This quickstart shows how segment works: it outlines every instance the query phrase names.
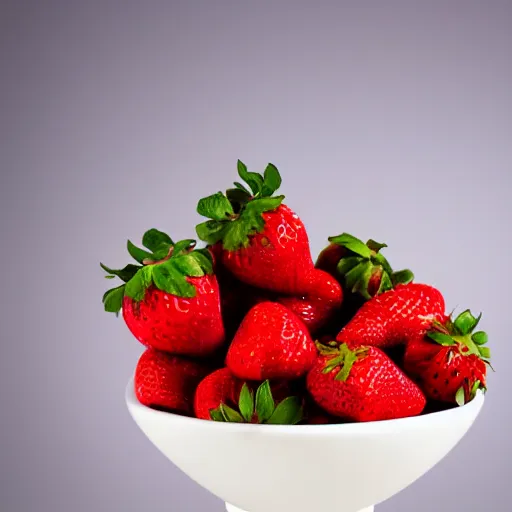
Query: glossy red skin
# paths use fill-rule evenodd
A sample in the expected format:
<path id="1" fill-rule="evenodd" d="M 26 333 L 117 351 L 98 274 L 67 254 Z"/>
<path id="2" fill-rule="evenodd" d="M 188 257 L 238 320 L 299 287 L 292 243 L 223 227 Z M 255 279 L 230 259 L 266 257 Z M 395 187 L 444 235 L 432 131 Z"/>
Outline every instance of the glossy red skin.
<path id="1" fill-rule="evenodd" d="M 253 307 L 243 320 L 230 346 L 226 359 L 226 364 L 234 375 L 242 379 L 254 380 L 277 379 L 294 379 L 305 375 L 312 365 L 315 359 L 317 351 L 314 343 L 304 323 L 293 313 L 283 305 L 272 302 L 263 302 Z"/>
<path id="2" fill-rule="evenodd" d="M 486 363 L 475 354 L 465 355 L 466 347 L 462 345 L 442 346 L 422 336 L 418 336 L 407 344 L 404 360 L 404 369 L 420 386 L 428 398 L 433 400 L 455 404 L 456 391 L 464 385 L 466 393 L 466 400 L 469 400 L 469 392 L 477 379 L 485 388 L 486 382 Z M 449 353 L 453 353 L 450 360 Z"/>
<path id="3" fill-rule="evenodd" d="M 225 267 L 239 279 L 247 284 L 282 294 L 303 295 L 308 287 L 308 274 L 314 267 L 309 245 L 309 239 L 301 219 L 285 205 L 281 205 L 275 211 L 262 213 L 265 224 L 263 231 L 250 237 L 249 247 L 238 249 L 234 251 L 222 250 L 222 261 Z"/>
<path id="4" fill-rule="evenodd" d="M 319 356 L 307 377 L 307 388 L 310 394 L 319 406 L 330 414 L 350 421 L 365 422 L 399 418 L 420 415 L 426 404 L 426 400 L 420 388 L 399 369 L 386 355 L 383 351 L 375 347 L 368 347 L 368 353 L 354 364 L 346 381 L 334 380 L 340 368 L 334 368 L 330 373 L 323 373 L 326 363 L 332 356 Z"/>
<path id="5" fill-rule="evenodd" d="M 332 317 L 338 313 L 342 305 L 343 299 L 343 292 L 341 287 L 337 281 L 326 272 L 319 270 L 313 270 L 310 275 L 310 285 L 305 297 L 294 297 L 280 296 L 276 300 L 291 310 L 304 322 L 310 333 L 314 334 L 325 325 L 327 324 Z"/>
<path id="6" fill-rule="evenodd" d="M 336 340 L 353 346 L 364 345 L 370 345 L 378 347 L 390 347 L 402 343 L 429 328 L 434 320 L 444 322 L 446 318 L 444 298 L 438 290 L 430 286 L 416 283 L 412 283 L 405 285 L 397 285 L 394 289 L 374 297 L 363 305 L 347 325 L 338 334 Z"/>
<path id="7" fill-rule="evenodd" d="M 339 262 L 342 257 L 346 256 L 347 252 L 345 248 L 339 245 L 331 243 L 321 251 L 319 255 L 315 264 L 315 267 L 328 273 L 335 278 L 337 275 L 337 266 Z"/>
<path id="8" fill-rule="evenodd" d="M 147 349 L 140 357 L 135 371 L 134 384 L 137 399 L 144 405 L 153 408 L 188 415 L 193 415 L 194 394 L 199 383 L 208 374 L 208 367 L 198 362 L 152 349 Z"/>
<path id="9" fill-rule="evenodd" d="M 330 275 L 322 271 L 313 269 L 308 278 L 309 283 L 306 291 L 306 295 L 301 297 L 277 294 L 272 292 L 247 285 L 232 277 L 231 281 L 219 278 L 221 285 L 221 295 L 224 313 L 229 312 L 229 318 L 239 318 L 238 324 L 251 308 L 262 302 L 277 302 L 285 306 L 296 314 L 304 323 L 312 335 L 326 324 L 329 320 L 337 315 L 343 302 L 343 291 L 338 282 Z"/>
<path id="10" fill-rule="evenodd" d="M 125 296 L 123 303 L 123 316 L 128 327 L 133 334 L 143 345 L 171 353 L 193 356 L 208 356 L 224 344 L 225 332 L 221 314 L 219 289 L 217 281 L 214 275 L 207 276 L 186 279 L 196 287 L 197 292 L 195 297 L 189 298 L 178 297 L 153 287 L 148 288 L 144 300 L 139 302 Z"/>
<path id="11" fill-rule="evenodd" d="M 221 368 L 210 374 L 201 381 L 197 388 L 194 399 L 194 411 L 197 418 L 211 420 L 210 411 L 219 407 L 221 402 L 238 411 L 238 405 L 239 397 L 244 381 L 237 378 L 232 374 L 228 368 Z M 274 399 L 278 402 L 289 396 L 289 385 L 285 382 L 271 382 L 271 388 Z M 255 392 L 259 384 L 247 382 L 249 388 Z"/>

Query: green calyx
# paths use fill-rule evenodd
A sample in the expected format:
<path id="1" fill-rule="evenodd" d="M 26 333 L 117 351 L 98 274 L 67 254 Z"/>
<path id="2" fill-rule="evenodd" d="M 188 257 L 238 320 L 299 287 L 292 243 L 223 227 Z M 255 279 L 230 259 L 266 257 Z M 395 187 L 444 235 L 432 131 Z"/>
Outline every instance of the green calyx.
<path id="1" fill-rule="evenodd" d="M 366 356 L 368 352 L 368 349 L 364 347 L 354 349 L 350 349 L 346 343 L 339 345 L 334 341 L 326 345 L 316 342 L 317 348 L 320 354 L 320 355 L 328 357 L 327 361 L 322 373 L 326 374 L 332 372 L 334 369 L 339 367 L 340 369 L 336 375 L 334 380 L 342 381 L 346 381 L 350 374 L 352 368 L 355 363 Z"/>
<path id="2" fill-rule="evenodd" d="M 303 418 L 303 408 L 300 399 L 294 396 L 285 399 L 276 405 L 271 390 L 269 381 L 267 380 L 258 387 L 255 397 L 252 390 L 244 383 L 240 393 L 238 411 L 230 407 L 223 403 L 217 408 L 210 411 L 211 420 L 223 422 L 293 425 L 299 423 Z"/>
<path id="3" fill-rule="evenodd" d="M 248 171 L 246 166 L 238 160 L 238 173 L 240 177 L 247 185 L 249 189 L 237 181 L 234 188 L 227 190 L 225 194 L 219 192 L 200 200 L 197 206 L 197 212 L 210 220 L 196 226 L 197 237 L 211 245 L 221 241 L 223 246 L 227 250 L 232 251 L 249 245 L 249 236 L 262 232 L 265 224 L 262 214 L 277 209 L 282 203 L 284 196 L 272 197 L 281 184 L 281 177 L 276 167 L 269 163 L 263 175 Z"/>
<path id="4" fill-rule="evenodd" d="M 481 389 L 484 393 L 488 390 L 481 384 L 480 380 L 476 380 L 471 386 L 468 379 L 465 379 L 463 385 L 456 391 L 455 398 L 457 405 L 462 406 L 474 399 L 478 390 Z"/>
<path id="5" fill-rule="evenodd" d="M 337 266 L 337 272 L 344 282 L 345 288 L 352 292 L 360 295 L 367 300 L 374 296 L 389 290 L 398 284 L 407 284 L 413 281 L 415 275 L 409 270 L 393 271 L 389 263 L 379 251 L 388 246 L 370 239 L 366 243 L 347 233 L 336 236 L 329 237 L 329 241 L 346 249 L 347 254 L 341 258 Z M 377 288 L 370 286 L 371 281 L 381 279 Z"/>
<path id="6" fill-rule="evenodd" d="M 483 314 L 481 314 L 476 318 L 469 309 L 459 314 L 455 319 L 449 318 L 445 325 L 435 322 L 431 331 L 427 334 L 428 338 L 442 346 L 451 347 L 458 347 L 461 354 L 466 356 L 471 355 L 476 355 L 490 366 L 491 353 L 489 348 L 485 346 L 488 340 L 487 334 L 483 331 L 474 332 Z"/>
<path id="7" fill-rule="evenodd" d="M 118 314 L 121 309 L 124 296 L 130 297 L 137 302 L 143 300 L 147 289 L 152 286 L 170 294 L 181 297 L 194 297 L 196 293 L 196 287 L 187 281 L 186 277 L 200 277 L 213 272 L 212 257 L 207 249 L 194 249 L 196 242 L 190 239 L 174 243 L 168 235 L 156 229 L 150 229 L 143 236 L 142 243 L 145 249 L 137 248 L 131 241 L 127 241 L 127 248 L 130 255 L 136 260 L 138 264 L 130 264 L 119 270 L 114 270 L 100 263 L 101 267 L 107 272 L 106 279 L 120 278 L 124 284 L 109 290 L 103 295 L 103 302 L 105 311 Z"/>

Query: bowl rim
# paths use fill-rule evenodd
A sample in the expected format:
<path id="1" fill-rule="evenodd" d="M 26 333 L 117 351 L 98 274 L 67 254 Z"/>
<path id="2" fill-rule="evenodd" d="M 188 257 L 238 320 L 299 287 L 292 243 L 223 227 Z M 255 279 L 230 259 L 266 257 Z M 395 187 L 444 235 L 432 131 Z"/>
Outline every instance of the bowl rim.
<path id="1" fill-rule="evenodd" d="M 353 423 L 297 425 L 278 425 L 235 423 L 229 423 L 210 421 L 194 417 L 180 415 L 175 413 L 153 409 L 141 403 L 136 397 L 134 385 L 134 376 L 132 375 L 125 389 L 125 401 L 131 415 L 136 410 L 147 416 L 156 420 L 171 421 L 178 423 L 182 423 L 184 428 L 188 426 L 202 426 L 209 428 L 231 429 L 240 432 L 284 432 L 289 435 L 298 434 L 307 434 L 330 433 L 335 432 L 341 434 L 362 434 L 381 433 L 386 430 L 391 431 L 397 429 L 425 427 L 431 422 L 440 421 L 444 424 L 450 423 L 450 419 L 460 418 L 461 414 L 476 418 L 484 403 L 484 392 L 479 389 L 474 399 L 462 406 L 417 416 L 395 419 Z"/>

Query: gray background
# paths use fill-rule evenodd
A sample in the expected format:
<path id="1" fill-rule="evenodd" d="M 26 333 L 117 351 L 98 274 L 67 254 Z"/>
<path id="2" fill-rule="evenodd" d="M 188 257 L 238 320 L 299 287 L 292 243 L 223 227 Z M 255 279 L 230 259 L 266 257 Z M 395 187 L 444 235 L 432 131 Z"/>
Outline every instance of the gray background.
<path id="1" fill-rule="evenodd" d="M 450 307 L 470 307 L 485 314 L 482 325 L 490 334 L 497 373 L 490 375 L 488 400 L 481 416 L 459 446 L 428 475 L 380 507 L 379 512 L 509 510 L 512 496 L 509 433 L 511 428 L 509 366 L 512 353 L 509 337 L 510 311 L 512 76 L 512 3 L 495 1 L 383 2 L 239 2 L 25 1 L 0 2 L 0 209 L 2 269 L 0 385 L 0 508 L 3 512 L 222 511 L 222 503 L 189 480 L 152 447 L 128 416 L 123 400 L 124 387 L 142 350 L 119 319 L 102 312 L 100 298 L 107 284 L 97 262 L 120 266 L 126 262 L 125 239 L 138 239 L 149 226 L 169 230 L 175 238 L 194 236 L 196 200 L 233 182 L 238 157 L 256 171 L 272 160 L 282 172 L 287 203 L 300 214 L 308 230 L 315 256 L 329 235 L 346 231 L 388 242 L 387 254 L 396 267 L 411 266 L 419 280 L 440 286 Z"/>

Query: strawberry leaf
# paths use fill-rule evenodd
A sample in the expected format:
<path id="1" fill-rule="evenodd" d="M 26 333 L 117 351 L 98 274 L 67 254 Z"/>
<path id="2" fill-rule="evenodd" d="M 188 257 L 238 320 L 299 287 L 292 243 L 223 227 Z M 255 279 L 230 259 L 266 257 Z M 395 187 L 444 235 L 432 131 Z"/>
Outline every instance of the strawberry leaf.
<path id="1" fill-rule="evenodd" d="M 151 259 L 154 257 L 151 253 L 137 247 L 129 240 L 127 242 L 127 249 L 130 255 L 138 262 L 142 264 L 143 264 L 144 260 Z"/>
<path id="2" fill-rule="evenodd" d="M 213 245 L 219 241 L 223 238 L 225 232 L 229 225 L 215 220 L 209 220 L 196 226 L 196 231 L 198 238 L 204 241 L 210 245 Z"/>
<path id="3" fill-rule="evenodd" d="M 213 421 L 225 422 L 226 421 L 223 414 L 219 406 L 219 408 L 210 410 L 210 416 Z"/>
<path id="4" fill-rule="evenodd" d="M 472 339 L 475 344 L 479 345 L 483 345 L 487 343 L 488 341 L 488 337 L 487 333 L 482 331 L 478 331 L 472 335 Z"/>
<path id="5" fill-rule="evenodd" d="M 411 283 L 414 279 L 414 275 L 413 272 L 407 269 L 406 269 L 395 272 L 394 271 L 391 275 L 391 279 L 394 287 L 398 284 L 407 284 Z"/>
<path id="6" fill-rule="evenodd" d="M 199 200 L 197 207 L 197 212 L 201 215 L 208 218 L 219 221 L 224 220 L 235 214 L 231 204 L 227 197 L 221 192 L 217 192 L 217 193 Z"/>
<path id="7" fill-rule="evenodd" d="M 104 294 L 103 299 L 104 308 L 106 312 L 112 312 L 118 314 L 122 307 L 122 304 L 125 292 L 125 284 L 109 290 Z"/>
<path id="8" fill-rule="evenodd" d="M 126 285 L 125 291 L 125 295 L 137 301 L 142 301 L 144 298 L 146 290 L 153 282 L 153 266 L 145 266 L 140 269 L 136 274 Z"/>
<path id="9" fill-rule="evenodd" d="M 389 247 L 386 245 L 388 244 L 377 242 L 371 239 L 369 239 L 366 244 L 367 247 L 371 250 L 377 253 L 383 248 Z"/>
<path id="10" fill-rule="evenodd" d="M 239 176 L 250 186 L 251 192 L 242 184 L 235 182 L 235 188 L 228 190 L 225 195 L 220 192 L 199 201 L 197 208 L 198 213 L 211 219 L 196 226 L 196 233 L 199 238 L 211 245 L 221 241 L 224 249 L 231 251 L 247 247 L 250 242 L 249 237 L 264 230 L 265 224 L 263 213 L 277 209 L 282 203 L 284 196 L 270 197 L 281 184 L 281 178 L 277 169 L 272 163 L 268 165 L 263 176 L 257 173 L 249 172 L 244 164 L 239 160 L 237 164 Z"/>
<path id="11" fill-rule="evenodd" d="M 341 381 L 346 382 L 350 374 L 352 368 L 354 364 L 358 359 L 354 352 L 346 354 L 343 361 L 343 365 L 338 373 L 335 378 L 336 381 Z"/>
<path id="12" fill-rule="evenodd" d="M 167 249 L 174 244 L 171 238 L 167 234 L 156 229 L 152 228 L 144 233 L 142 240 L 142 245 L 152 252 L 154 252 L 163 246 L 167 246 Z"/>
<path id="13" fill-rule="evenodd" d="M 490 359 L 491 357 L 491 352 L 489 348 L 484 346 L 479 346 L 478 349 L 480 356 L 484 359 Z"/>
<path id="14" fill-rule="evenodd" d="M 473 385 L 470 392 L 470 399 L 471 401 L 474 397 L 475 398 L 477 392 L 481 385 L 481 384 L 480 380 L 476 380 Z"/>
<path id="15" fill-rule="evenodd" d="M 200 277 L 204 275 L 204 272 L 199 262 L 190 254 L 186 254 L 174 259 L 173 263 L 176 268 L 184 275 L 192 277 Z"/>
<path id="16" fill-rule="evenodd" d="M 345 286 L 350 290 L 354 290 L 356 283 L 360 280 L 364 279 L 365 274 L 369 272 L 371 273 L 372 267 L 372 262 L 364 260 L 351 270 L 345 275 Z"/>
<path id="17" fill-rule="evenodd" d="M 293 396 L 285 399 L 278 404 L 270 418 L 266 422 L 267 424 L 294 425 L 300 422 L 303 418 L 303 409 L 299 398 Z"/>
<path id="18" fill-rule="evenodd" d="M 249 192 L 244 191 L 237 188 L 233 188 L 226 191 L 226 196 L 232 206 L 235 213 L 239 212 L 242 206 L 250 201 L 252 197 Z"/>
<path id="19" fill-rule="evenodd" d="M 244 383 L 241 390 L 239 400 L 239 408 L 242 415 L 244 419 L 247 423 L 251 422 L 254 412 L 254 396 L 252 391 L 248 387 L 246 383 Z"/>
<path id="20" fill-rule="evenodd" d="M 437 343 L 443 346 L 451 346 L 456 345 L 456 341 L 450 336 L 449 335 L 438 332 L 429 332 L 427 335 L 428 337 Z"/>
<path id="21" fill-rule="evenodd" d="M 195 296 L 196 292 L 196 288 L 192 284 L 188 282 L 184 273 L 192 272 L 179 268 L 180 262 L 174 261 L 171 259 L 161 264 L 155 265 L 152 273 L 153 281 L 156 287 L 163 291 L 177 296 L 190 298 Z M 185 260 L 180 260 L 183 265 Z M 152 267 L 144 267 L 148 269 Z"/>
<path id="22" fill-rule="evenodd" d="M 197 249 L 191 252 L 190 252 L 188 256 L 192 257 L 203 269 L 206 274 L 213 274 L 213 263 L 212 256 L 209 250 L 205 248 L 201 249 Z"/>
<path id="23" fill-rule="evenodd" d="M 258 417 L 259 422 L 262 423 L 266 422 L 272 415 L 275 409 L 275 404 L 268 379 L 258 387 L 256 394 L 256 413 Z"/>
<path id="24" fill-rule="evenodd" d="M 368 291 L 369 283 L 371 278 L 374 271 L 379 271 L 372 264 L 369 260 L 364 266 L 362 271 L 359 277 L 356 281 L 352 287 L 352 292 L 358 293 L 368 300 L 372 298 Z"/>
<path id="25" fill-rule="evenodd" d="M 239 177 L 248 184 L 254 196 L 257 196 L 261 191 L 263 187 L 264 181 L 260 174 L 248 171 L 246 165 L 239 160 L 238 159 L 237 165 Z"/>
<path id="26" fill-rule="evenodd" d="M 244 421 L 242 417 L 238 412 L 226 405 L 222 403 L 221 403 L 219 407 L 220 410 L 226 422 L 228 422 L 243 423 Z"/>
<path id="27" fill-rule="evenodd" d="M 280 188 L 282 181 L 281 177 L 278 170 L 273 164 L 269 163 L 267 167 L 264 172 L 264 180 L 263 187 L 261 191 L 261 197 L 269 197 L 273 195 L 275 191 L 276 191 Z"/>
<path id="28" fill-rule="evenodd" d="M 361 262 L 361 258 L 358 256 L 351 256 L 349 257 L 341 258 L 337 266 L 337 272 L 341 275 L 345 275 L 354 268 Z"/>
<path id="29" fill-rule="evenodd" d="M 130 264 L 126 265 L 123 269 L 115 270 L 108 267 L 101 263 L 100 264 L 101 268 L 106 271 L 110 275 L 104 276 L 110 279 L 115 277 L 115 276 L 119 277 L 122 281 L 126 282 L 130 280 L 142 266 Z"/>
<path id="30" fill-rule="evenodd" d="M 454 320 L 453 325 L 458 334 L 463 336 L 471 333 L 478 324 L 481 317 L 481 315 L 477 318 L 474 317 L 470 311 L 471 310 L 467 310 L 458 315 L 457 318 Z"/>
<path id="31" fill-rule="evenodd" d="M 393 283 L 388 273 L 387 272 L 383 272 L 382 274 L 380 283 L 379 288 L 377 294 L 384 293 L 384 292 L 392 289 L 393 287 Z"/>
<path id="32" fill-rule="evenodd" d="M 372 250 L 360 240 L 353 236 L 347 233 L 344 233 L 340 235 L 333 237 L 329 237 L 329 241 L 336 244 L 341 246 L 362 257 L 368 260 L 372 255 Z"/>
<path id="33" fill-rule="evenodd" d="M 250 192 L 245 186 L 238 182 L 234 182 L 234 186 L 238 189 L 244 192 L 248 195 L 251 196 L 251 194 Z"/>
<path id="34" fill-rule="evenodd" d="M 186 239 L 176 243 L 173 247 L 172 258 L 175 259 L 185 254 L 187 254 L 196 246 L 196 241 L 192 239 Z"/>
<path id="35" fill-rule="evenodd" d="M 457 404 L 457 405 L 462 406 L 465 404 L 465 391 L 463 386 L 461 386 L 457 391 L 455 396 L 455 400 Z"/>

